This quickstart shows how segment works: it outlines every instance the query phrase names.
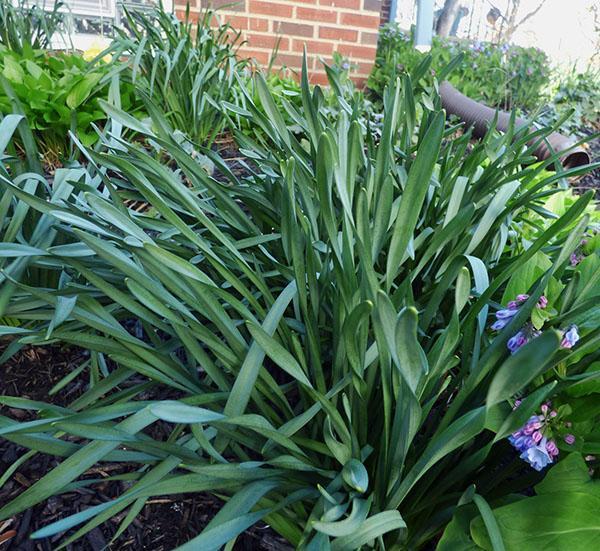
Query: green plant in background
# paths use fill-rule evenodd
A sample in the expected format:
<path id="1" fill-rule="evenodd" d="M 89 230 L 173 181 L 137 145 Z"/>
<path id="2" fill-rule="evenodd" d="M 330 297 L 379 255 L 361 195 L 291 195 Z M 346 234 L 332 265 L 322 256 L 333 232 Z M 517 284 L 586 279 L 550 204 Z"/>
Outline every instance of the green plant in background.
<path id="1" fill-rule="evenodd" d="M 47 10 L 43 4 L 40 6 L 35 3 L 30 4 L 27 0 L 19 0 L 15 2 L 11 0 L 0 0 L 0 45 L 20 54 L 50 47 L 53 36 L 60 31 L 64 21 L 64 14 L 61 10 L 65 4 L 60 0 L 52 3 L 52 10 Z"/>
<path id="2" fill-rule="evenodd" d="M 223 128 L 224 122 L 219 106 L 221 102 L 231 100 L 236 74 L 247 62 L 236 58 L 237 49 L 241 43 L 241 34 L 227 24 L 211 26 L 215 13 L 209 10 L 202 13 L 195 25 L 190 19 L 189 4 L 183 22 L 173 14 L 165 11 L 162 4 L 151 12 L 125 11 L 128 30 L 119 30 L 119 37 L 115 40 L 111 50 L 116 51 L 115 62 L 120 63 L 121 54 L 125 53 L 130 56 L 131 80 L 139 94 L 151 97 L 164 111 L 169 124 L 185 134 L 195 143 L 209 144 Z"/>
<path id="3" fill-rule="evenodd" d="M 550 79 L 549 61 L 543 52 L 534 48 L 524 48 L 512 45 L 499 45 L 476 41 L 474 42 L 434 37 L 431 51 L 433 72 L 438 71 L 459 53 L 463 56 L 462 60 L 449 77 L 450 82 L 466 95 L 494 106 L 510 109 L 515 108 L 529 110 L 536 110 L 544 100 Z M 379 35 L 378 50 L 374 67 L 368 82 L 369 87 L 379 96 L 388 82 L 404 71 L 412 73 L 426 56 L 414 48 L 411 35 L 399 29 L 397 24 L 390 24 L 383 27 Z"/>
<path id="4" fill-rule="evenodd" d="M 543 121 L 552 122 L 559 120 L 568 110 L 574 110 L 572 117 L 564 123 L 563 128 L 572 132 L 581 133 L 582 129 L 587 127 L 590 132 L 600 128 L 600 70 L 590 67 L 581 73 L 574 68 L 569 72 L 561 75 L 551 98 L 542 115 Z"/>
<path id="5" fill-rule="evenodd" d="M 320 111 L 331 120 L 336 120 L 340 113 L 340 108 L 350 102 L 358 109 L 358 116 L 363 130 L 370 124 L 372 133 L 377 134 L 380 130 L 381 115 L 375 112 L 375 107 L 371 101 L 366 98 L 364 92 L 356 88 L 351 79 L 351 74 L 354 68 L 347 58 L 334 51 L 331 65 L 323 63 L 324 70 L 330 76 L 331 88 L 318 88 Z M 285 126 L 297 135 L 300 140 L 305 138 L 301 113 L 303 109 L 301 87 L 298 74 L 294 74 L 286 69 L 274 71 L 270 64 L 265 73 L 265 80 L 276 107 L 283 118 Z M 249 112 L 247 108 L 248 90 L 251 91 L 251 99 L 264 116 L 268 116 L 261 103 L 258 91 L 252 84 L 252 75 L 244 71 L 238 78 L 233 105 L 228 103 L 224 104 L 229 110 L 230 128 L 234 128 L 255 137 L 262 145 L 267 146 L 263 129 L 255 124 L 247 116 Z"/>
<path id="6" fill-rule="evenodd" d="M 20 113 L 26 117 L 46 162 L 52 167 L 58 165 L 70 156 L 71 144 L 68 133 L 73 132 L 86 145 L 92 145 L 98 137 L 93 124 L 101 124 L 107 118 L 97 103 L 98 98 L 107 98 L 110 82 L 117 71 L 101 61 L 91 65 L 78 54 L 32 50 L 20 54 L 0 46 L 0 114 Z M 136 108 L 132 86 L 121 86 L 121 106 L 133 113 Z"/>
<path id="7" fill-rule="evenodd" d="M 578 384 L 594 396 L 600 334 L 598 324 L 586 327 L 581 319 L 598 317 L 598 250 L 589 251 L 590 262 L 571 263 L 590 224 L 585 213 L 591 194 L 580 197 L 558 217 L 540 208 L 562 178 L 583 173 L 587 167 L 545 174 L 558 157 L 527 167 L 534 146 L 526 129 L 499 136 L 490 132 L 481 143 L 470 146 L 468 133 L 452 140 L 435 89 L 423 84 L 427 61 L 413 80 L 406 75 L 384 94 L 383 128 L 377 142 L 364 121 L 360 95 L 339 96 L 336 111 L 329 108 L 320 89 L 301 82 L 301 109 L 287 102 L 288 115 L 301 127 L 300 138 L 286 123 L 261 74 L 244 96 L 245 106 L 223 105 L 260 129 L 260 142 L 234 128 L 237 140 L 257 168 L 241 180 L 209 149 L 201 149 L 228 179 L 223 183 L 207 173 L 172 135 L 169 110 L 145 98 L 152 128 L 108 103 L 102 104 L 113 123 L 102 147 L 85 152 L 90 161 L 72 194 L 51 205 L 3 174 L 3 190 L 53 221 L 53 228 L 73 242 L 67 249 L 16 244 L 6 256 L 28 257 L 32 265 L 54 272 L 58 286 L 20 285 L 6 311 L 21 327 L 1 327 L 2 334 L 16 335 L 19 343 L 86 343 L 93 353 L 90 389 L 66 408 L 19 398 L 0 398 L 2 404 L 39 411 L 38 419 L 23 423 L 0 415 L 0 435 L 33 450 L 65 457 L 61 464 L 0 510 L 4 519 L 74 485 L 94 485 L 77 478 L 98 461 L 137 463 L 140 467 L 126 476 L 131 486 L 119 497 L 52 524 L 33 535 L 43 537 L 81 526 L 64 541 L 70 542 L 129 507 L 116 536 L 121 534 L 152 495 L 209 491 L 227 500 L 205 531 L 181 549 L 217 549 L 262 518 L 297 547 L 309 549 L 422 548 L 441 538 L 448 549 L 536 549 L 541 540 L 583 549 L 587 530 L 597 530 L 598 519 L 589 515 L 600 500 L 594 491 L 581 499 L 582 488 L 592 488 L 575 453 L 546 474 L 528 469 L 507 440 L 550 400 L 559 404 Z M 129 127 L 169 154 L 170 165 L 162 165 L 140 144 L 122 140 L 118 129 Z M 594 438 L 598 410 L 591 401 L 578 407 L 590 424 L 575 436 L 577 447 Z M 522 297 L 499 332 L 489 330 L 491 310 L 500 312 L 512 292 Z M 148 389 L 167 386 L 180 394 L 177 401 L 143 401 Z M 529 323 L 541 332 L 511 355 L 510 342 Z M 545 220 L 525 239 L 513 230 L 528 221 L 532 208 Z M 170 437 L 160 441 L 145 429 L 160 420 L 170 423 Z M 549 501 L 568 531 L 555 533 L 555 516 L 539 515 Z M 142 199 L 150 207 L 142 213 L 126 207 L 122 197 Z M 575 323 L 581 339 L 570 348 L 563 343 Z M 528 498 L 517 494 L 535 485 L 539 496 Z M 578 427 L 564 407 L 559 421 Z M 333 91 L 342 88 L 333 71 L 329 73 Z M 564 456 L 573 444 L 558 443 Z M 534 133 L 541 140 L 549 129 Z"/>

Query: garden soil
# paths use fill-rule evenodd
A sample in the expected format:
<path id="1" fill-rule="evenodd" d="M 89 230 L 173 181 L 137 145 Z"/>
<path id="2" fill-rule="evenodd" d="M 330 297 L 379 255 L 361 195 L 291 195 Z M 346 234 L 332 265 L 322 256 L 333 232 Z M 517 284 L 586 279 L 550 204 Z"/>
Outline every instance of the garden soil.
<path id="1" fill-rule="evenodd" d="M 68 551 L 132 550 L 169 551 L 188 541 L 201 532 L 221 506 L 219 500 L 208 494 L 160 496 L 150 499 L 138 517 L 113 544 L 109 543 L 127 511 L 91 531 L 82 539 L 67 547 Z M 81 350 L 49 346 L 24 348 L 0 368 L 0 395 L 18 396 L 34 400 L 46 401 L 65 407 L 83 393 L 87 388 L 86 370 L 52 397 L 48 397 L 48 390 L 85 360 L 85 353 Z M 52 497 L 42 504 L 0 523 L 0 551 L 50 551 L 58 546 L 61 536 L 40 540 L 30 540 L 30 534 L 44 526 L 90 507 L 113 499 L 123 492 L 125 487 L 122 483 L 113 481 L 94 485 Z M 59 463 L 56 458 L 43 454 L 36 454 L 18 470 L 0 490 L 0 505 L 5 504 L 34 483 Z M 293 549 L 272 530 L 262 523 L 240 535 L 234 549 L 240 551 L 280 551 Z M 135 470 L 136 464 L 102 464 L 87 471 L 82 478 L 103 478 Z M 27 451 L 23 448 L 0 438 L 0 474 Z M 23 421 L 34 418 L 33 414 L 17 409 L 0 407 L 1 414 Z M 157 424 L 155 428 L 159 439 L 164 428 Z M 6 343 L 0 349 L 1 354 Z"/>

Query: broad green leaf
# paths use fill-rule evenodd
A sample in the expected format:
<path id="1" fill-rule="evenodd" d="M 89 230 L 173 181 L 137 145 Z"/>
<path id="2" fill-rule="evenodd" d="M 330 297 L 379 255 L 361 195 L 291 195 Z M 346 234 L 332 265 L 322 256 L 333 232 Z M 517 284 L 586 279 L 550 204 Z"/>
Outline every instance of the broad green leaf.
<path id="1" fill-rule="evenodd" d="M 481 551 L 480 547 L 474 543 L 470 536 L 470 524 L 473 517 L 477 515 L 477 510 L 472 503 L 460 507 L 456 510 L 450 522 L 446 527 L 441 538 L 436 547 L 436 551 Z"/>
<path id="2" fill-rule="evenodd" d="M 582 492 L 592 494 L 597 497 L 600 497 L 600 483 L 591 477 L 589 468 L 581 454 L 577 453 L 571 453 L 550 468 L 544 479 L 535 486 L 536 494 L 542 495 L 565 492 Z"/>
<path id="3" fill-rule="evenodd" d="M 70 91 L 66 98 L 66 103 L 69 108 L 74 109 L 78 108 L 90 95 L 93 89 L 98 83 L 102 77 L 102 73 L 88 73 Z"/>
<path id="4" fill-rule="evenodd" d="M 587 493 L 570 491 L 572 492 L 558 492 L 532 497 L 494 509 L 494 516 L 507 549 L 518 549 L 524 551 L 538 550 L 542 547 L 550 549 L 567 549 L 571 551 L 587 551 L 595 546 L 600 539 L 600 519 L 596 513 L 600 508 L 600 496 Z M 477 545 L 486 550 L 493 550 L 483 519 L 477 518 L 471 524 L 471 534 Z"/>

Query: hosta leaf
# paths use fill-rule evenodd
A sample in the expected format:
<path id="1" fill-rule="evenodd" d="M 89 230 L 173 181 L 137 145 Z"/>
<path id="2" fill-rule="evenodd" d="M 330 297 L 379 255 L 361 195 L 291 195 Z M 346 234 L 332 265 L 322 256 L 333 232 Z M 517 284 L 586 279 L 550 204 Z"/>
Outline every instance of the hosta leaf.
<path id="1" fill-rule="evenodd" d="M 81 105 L 89 96 L 102 77 L 102 73 L 88 73 L 70 91 L 66 98 L 66 103 L 70 109 L 75 109 Z"/>
<path id="2" fill-rule="evenodd" d="M 596 513 L 600 508 L 600 496 L 579 492 L 553 492 L 553 493 L 532 497 L 494 509 L 494 514 L 503 540 L 507 548 L 528 551 L 540 550 L 540 546 L 555 549 L 569 549 L 569 551 L 587 551 L 600 543 L 600 519 Z M 482 518 L 477 518 L 471 524 L 471 534 L 476 544 L 488 551 L 493 548 Z"/>

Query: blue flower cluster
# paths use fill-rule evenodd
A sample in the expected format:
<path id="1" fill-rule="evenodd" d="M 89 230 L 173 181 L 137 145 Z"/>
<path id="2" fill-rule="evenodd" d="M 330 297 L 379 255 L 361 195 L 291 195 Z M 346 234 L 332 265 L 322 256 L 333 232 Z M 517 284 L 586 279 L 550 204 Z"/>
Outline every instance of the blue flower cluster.
<path id="1" fill-rule="evenodd" d="M 508 303 L 506 308 L 498 310 L 495 314 L 496 320 L 491 326 L 491 330 L 499 331 L 505 328 L 512 320 L 518 312 L 520 307 L 530 296 L 526 294 L 519 294 L 516 298 Z M 526 323 L 519 331 L 508 340 L 507 347 L 512 355 L 516 352 L 523 346 L 540 335 L 541 331 L 536 329 L 531 323 Z M 565 349 L 570 349 L 580 340 L 577 325 L 571 325 L 568 329 L 562 331 L 561 347 Z M 546 297 L 542 295 L 535 306 L 540 309 L 544 309 L 548 306 L 548 301 Z"/>
<path id="2" fill-rule="evenodd" d="M 530 464 L 535 470 L 540 471 L 549 464 L 559 455 L 559 451 L 555 441 L 547 436 L 549 421 L 557 416 L 557 412 L 551 409 L 545 403 L 542 407 L 542 415 L 532 415 L 525 425 L 511 435 L 508 439 L 511 444 L 520 452 L 520 458 Z"/>

